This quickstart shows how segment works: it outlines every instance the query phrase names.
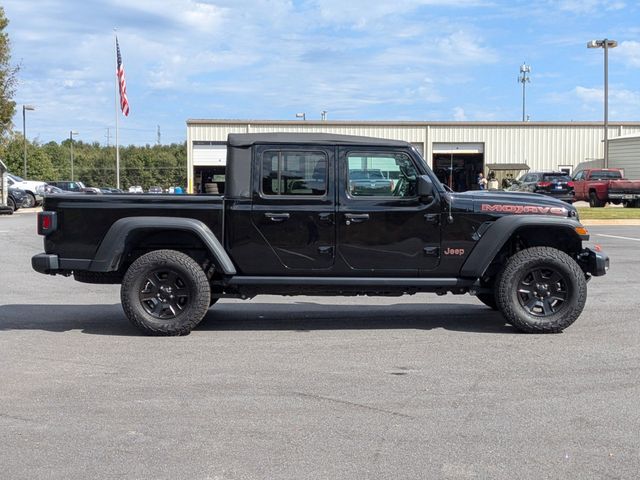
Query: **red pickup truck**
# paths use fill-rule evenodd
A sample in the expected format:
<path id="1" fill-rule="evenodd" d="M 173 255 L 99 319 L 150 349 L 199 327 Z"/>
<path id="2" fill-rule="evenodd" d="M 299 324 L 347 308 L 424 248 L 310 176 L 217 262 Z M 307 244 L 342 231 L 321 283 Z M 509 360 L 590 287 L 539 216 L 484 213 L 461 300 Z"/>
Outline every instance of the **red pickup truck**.
<path id="1" fill-rule="evenodd" d="M 591 207 L 604 207 L 607 202 L 618 205 L 621 203 L 626 207 L 640 207 L 640 180 L 635 181 L 624 179 L 622 170 L 618 169 L 587 169 L 577 172 L 573 177 L 575 197 L 575 201 L 588 201 Z"/>

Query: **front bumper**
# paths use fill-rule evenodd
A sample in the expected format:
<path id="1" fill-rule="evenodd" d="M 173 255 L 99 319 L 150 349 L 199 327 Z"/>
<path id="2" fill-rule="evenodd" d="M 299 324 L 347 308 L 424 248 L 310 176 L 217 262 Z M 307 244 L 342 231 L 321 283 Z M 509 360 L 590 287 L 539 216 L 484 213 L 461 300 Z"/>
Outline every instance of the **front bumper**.
<path id="1" fill-rule="evenodd" d="M 602 276 L 606 274 L 609 268 L 610 262 L 609 258 L 604 252 L 597 252 L 585 247 L 579 256 L 579 263 L 584 272 L 594 276 Z"/>

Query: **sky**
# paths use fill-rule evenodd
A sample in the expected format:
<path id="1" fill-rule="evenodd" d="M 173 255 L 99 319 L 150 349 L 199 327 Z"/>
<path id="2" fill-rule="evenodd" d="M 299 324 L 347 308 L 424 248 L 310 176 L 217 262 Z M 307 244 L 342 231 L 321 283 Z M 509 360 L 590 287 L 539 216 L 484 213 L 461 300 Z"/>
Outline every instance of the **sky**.
<path id="1" fill-rule="evenodd" d="M 114 143 L 115 109 L 115 60 L 114 27 L 117 32 L 126 73 L 131 115 L 119 118 L 119 144 L 155 144 L 159 124 L 162 144 L 185 141 L 188 118 L 295 120 L 296 113 L 305 112 L 307 120 L 317 120 L 325 110 L 328 120 L 505 121 L 522 119 L 522 85 L 516 81 L 523 61 L 532 66 L 527 91 L 527 113 L 532 121 L 601 121 L 603 117 L 603 49 L 586 49 L 589 39 L 615 38 L 620 46 L 609 51 L 609 97 L 611 121 L 640 121 L 640 3 L 636 0 L 531 0 L 527 1 L 435 0 L 3 0 L 12 48 L 12 62 L 21 64 L 16 100 L 15 128 L 22 130 L 22 104 L 33 104 L 37 110 L 27 112 L 27 137 L 42 142 L 65 140 L 73 129 L 81 141 L 107 143 Z"/>

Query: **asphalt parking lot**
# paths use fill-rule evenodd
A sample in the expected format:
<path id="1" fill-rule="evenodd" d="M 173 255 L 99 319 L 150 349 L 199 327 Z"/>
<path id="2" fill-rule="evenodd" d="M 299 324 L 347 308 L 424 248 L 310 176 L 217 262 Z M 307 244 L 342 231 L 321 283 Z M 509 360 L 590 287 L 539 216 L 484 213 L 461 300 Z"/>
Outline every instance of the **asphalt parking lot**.
<path id="1" fill-rule="evenodd" d="M 399 298 L 301 298 L 258 297 L 250 302 L 222 301 L 208 313 L 203 323 L 189 337 L 155 338 L 142 336 L 128 323 L 120 307 L 118 286 L 84 285 L 67 278 L 42 276 L 30 270 L 30 256 L 42 251 L 42 239 L 35 234 L 35 215 L 27 211 L 0 219 L 0 383 L 1 478 L 331 479 L 468 478 L 637 478 L 640 467 L 640 226 L 590 227 L 593 243 L 599 243 L 612 259 L 611 273 L 590 283 L 587 307 L 576 323 L 560 335 L 520 335 L 473 297 L 416 295 Z"/>

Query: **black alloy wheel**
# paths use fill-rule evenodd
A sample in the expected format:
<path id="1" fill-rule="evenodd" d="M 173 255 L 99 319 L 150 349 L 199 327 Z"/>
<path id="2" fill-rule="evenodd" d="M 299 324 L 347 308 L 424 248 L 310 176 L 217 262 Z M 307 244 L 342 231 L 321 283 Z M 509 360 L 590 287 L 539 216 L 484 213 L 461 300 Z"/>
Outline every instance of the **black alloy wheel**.
<path id="1" fill-rule="evenodd" d="M 568 284 L 562 273 L 551 266 L 533 267 L 530 271 L 524 273 L 518 285 L 518 299 L 522 307 L 529 313 L 534 316 L 542 317 L 551 315 L 559 312 L 565 306 L 570 294 Z"/>
<path id="2" fill-rule="evenodd" d="M 172 270 L 168 268 L 162 268 L 151 271 L 145 275 L 146 277 L 143 281 L 138 295 L 142 306 L 147 313 L 155 318 L 163 320 L 174 318 L 186 309 L 193 295 L 192 290 L 192 286 L 182 277 L 180 272 Z"/>
<path id="3" fill-rule="evenodd" d="M 124 275 L 121 288 L 121 300 L 124 311 L 131 322 L 146 333 L 153 335 L 186 335 L 202 320 L 208 309 L 211 298 L 211 293 L 209 281 L 201 266 L 187 254 L 172 250 L 156 250 L 143 255 L 133 262 Z"/>
<path id="4" fill-rule="evenodd" d="M 587 296 L 586 275 L 574 259 L 566 253 L 551 247 L 533 247 L 519 251 L 509 258 L 496 280 L 496 301 L 498 308 L 507 322 L 524 332 L 533 333 L 555 333 L 560 332 L 573 323 L 581 313 L 585 305 Z"/>

